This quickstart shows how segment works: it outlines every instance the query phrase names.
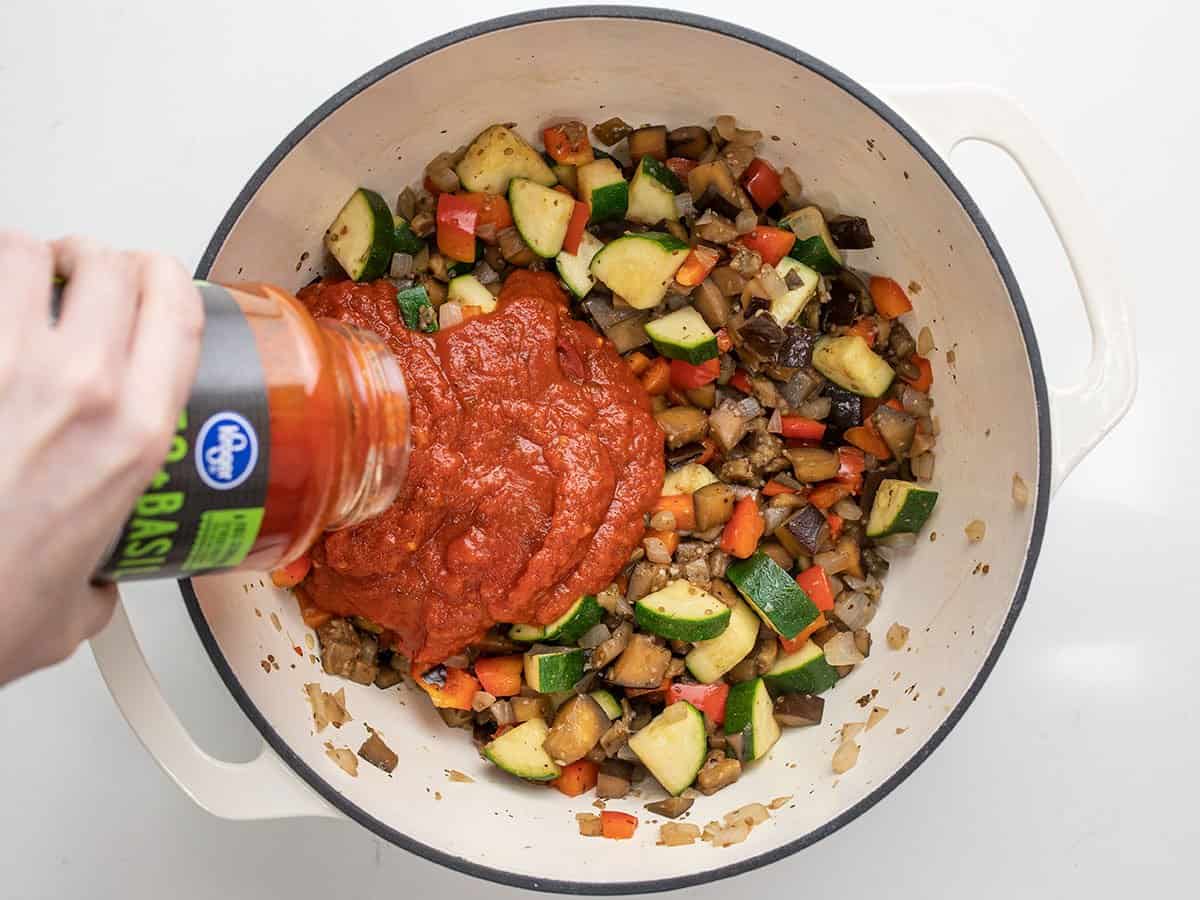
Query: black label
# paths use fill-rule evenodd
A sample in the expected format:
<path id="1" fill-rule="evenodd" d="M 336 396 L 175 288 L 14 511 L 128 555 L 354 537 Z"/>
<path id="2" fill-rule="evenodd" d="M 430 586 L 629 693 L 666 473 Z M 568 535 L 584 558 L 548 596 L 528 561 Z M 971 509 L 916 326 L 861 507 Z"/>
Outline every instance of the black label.
<path id="1" fill-rule="evenodd" d="M 188 576 L 194 573 L 232 568 L 242 562 L 253 546 L 261 525 L 268 481 L 270 434 L 266 386 L 258 351 L 249 323 L 227 289 L 207 282 L 197 282 L 204 301 L 205 325 L 197 376 L 185 408 L 181 413 L 168 457 L 140 498 L 95 576 L 102 581 Z"/>

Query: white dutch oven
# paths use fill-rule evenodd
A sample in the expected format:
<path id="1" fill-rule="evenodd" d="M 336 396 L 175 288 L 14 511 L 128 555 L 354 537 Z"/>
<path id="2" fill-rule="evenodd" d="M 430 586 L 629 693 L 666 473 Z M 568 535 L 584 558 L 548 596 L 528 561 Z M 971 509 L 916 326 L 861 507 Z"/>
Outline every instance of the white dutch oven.
<path id="1" fill-rule="evenodd" d="M 217 762 L 196 746 L 162 697 L 121 611 L 94 646 L 100 668 L 127 719 L 159 763 L 197 803 L 219 816 L 237 819 L 344 815 L 401 847 L 464 872 L 524 887 L 587 893 L 621 893 L 675 888 L 735 874 L 793 853 L 855 818 L 889 792 L 938 745 L 981 688 L 1020 610 L 1037 558 L 1051 493 L 1079 459 L 1121 418 L 1132 398 L 1135 379 L 1131 328 L 1091 220 L 1067 170 L 1008 99 L 975 90 L 899 91 L 891 95 L 921 131 L 850 79 L 788 45 L 721 22 L 664 11 L 607 7 L 529 13 L 482 24 L 433 40 L 380 66 L 327 101 L 283 141 L 238 197 L 212 240 L 197 275 L 219 281 L 263 280 L 298 289 L 315 271 L 295 268 L 301 251 L 320 260 L 322 231 L 352 189 L 362 183 L 394 196 L 438 151 L 458 145 L 495 120 L 515 120 L 527 136 L 560 117 L 686 124 L 726 112 L 780 140 L 766 143 L 767 156 L 800 172 L 810 197 L 823 206 L 869 216 L 876 249 L 850 254 L 850 261 L 922 285 L 916 307 L 943 349 L 955 348 L 956 365 L 935 354 L 937 412 L 942 426 L 935 483 L 942 495 L 929 529 L 942 537 L 894 563 L 876 625 L 876 653 L 827 698 L 824 725 L 791 732 L 736 785 L 696 803 L 690 819 L 701 824 L 743 804 L 788 795 L 796 797 L 739 845 L 718 852 L 706 844 L 670 850 L 655 847 L 657 827 L 641 827 L 632 841 L 596 847 L 576 834 L 574 812 L 591 810 L 591 801 L 516 782 L 481 761 L 465 732 L 447 729 L 413 688 L 382 692 L 325 677 L 310 655 L 292 597 L 242 573 L 180 583 L 196 629 L 230 691 L 270 745 L 249 765 Z M 1024 302 L 1002 253 L 978 210 L 943 160 L 966 137 L 991 141 L 1015 157 L 1041 197 L 1068 251 L 1092 325 L 1092 362 L 1082 385 L 1048 391 Z M 358 749 L 366 721 L 380 729 L 402 758 L 393 777 L 364 764 L 352 779 L 325 757 L 324 741 Z M 866 715 L 855 699 L 870 692 L 891 714 L 863 738 L 858 766 L 839 779 L 830 772 L 833 730 Z M 302 686 L 307 680 L 345 689 L 353 724 L 315 736 Z M 881 637 L 893 620 L 912 628 L 908 652 L 889 651 Z M 985 543 L 967 546 L 962 526 L 976 517 L 988 523 Z M 1014 472 L 1031 486 L 1030 505 L 1018 509 L 1009 495 Z M 446 770 L 466 772 L 474 783 L 451 782 Z M 610 804 L 636 813 L 644 799 Z M 655 79 L 647 81 L 645 60 L 654 60 Z M 269 653 L 282 665 L 263 671 Z"/>

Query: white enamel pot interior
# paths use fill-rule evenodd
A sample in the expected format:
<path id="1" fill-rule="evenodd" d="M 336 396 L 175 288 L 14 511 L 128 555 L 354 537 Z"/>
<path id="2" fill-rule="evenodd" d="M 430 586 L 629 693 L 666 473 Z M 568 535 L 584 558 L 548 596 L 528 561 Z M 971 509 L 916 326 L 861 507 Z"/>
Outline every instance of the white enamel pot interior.
<path id="1" fill-rule="evenodd" d="M 727 876 L 795 852 L 862 813 L 903 779 L 940 742 L 978 691 L 1016 618 L 1037 557 L 1051 485 L 1049 401 L 1029 321 L 1012 276 L 985 222 L 940 158 L 900 117 L 858 85 L 795 49 L 722 23 L 660 11 L 596 8 L 525 14 L 448 35 L 386 63 L 332 98 L 290 135 L 247 185 L 215 236 L 198 274 L 216 281 L 265 280 L 296 290 L 323 269 L 322 232 L 352 189 L 363 184 L 391 197 L 421 175 L 425 161 L 466 141 L 492 121 L 512 121 L 532 139 L 546 123 L 568 117 L 689 125 L 726 112 L 768 135 L 764 155 L 799 172 L 809 198 L 827 208 L 868 216 L 877 247 L 849 253 L 849 264 L 911 282 L 917 311 L 936 336 L 934 397 L 941 428 L 935 484 L 941 499 L 916 552 L 897 555 L 873 629 L 875 650 L 853 675 L 827 695 L 823 725 L 791 731 L 734 786 L 696 802 L 689 820 L 702 825 L 745 803 L 794 796 L 741 845 L 717 851 L 705 844 L 669 850 L 655 846 L 658 830 L 640 806 L 661 794 L 612 802 L 609 807 L 639 813 L 644 822 L 631 842 L 598 842 L 577 835 L 574 813 L 593 810 L 590 795 L 573 801 L 553 790 L 522 784 L 482 762 L 466 732 L 447 729 L 415 687 L 381 692 L 324 676 L 292 597 L 259 577 L 231 574 L 181 584 L 199 634 L 231 692 L 274 750 L 249 767 L 226 766 L 191 748 L 169 710 L 110 649 L 129 635 L 123 614 L 95 648 L 125 714 L 161 763 L 202 804 L 232 818 L 341 813 L 399 846 L 462 871 L 523 887 L 594 894 L 667 889 Z M 401 759 L 392 777 L 364 763 L 352 779 L 325 756 L 325 741 L 355 750 L 366 736 L 364 722 L 380 730 Z M 312 680 L 331 690 L 344 687 L 354 723 L 316 735 L 302 685 Z M 839 778 L 830 770 L 835 733 L 844 722 L 863 721 L 872 705 L 890 710 L 882 724 L 862 736 L 858 765 Z M 1128 398 L 1123 393 L 1072 450 L 1075 458 L 1119 417 Z M 893 621 L 912 629 L 905 651 L 889 650 L 883 635 Z M 985 542 L 968 546 L 962 528 L 973 518 L 988 523 Z M 1022 509 L 1010 498 L 1014 472 L 1028 483 L 1032 500 Z M 1118 388 L 1132 394 L 1128 361 Z M 471 784 L 449 780 L 447 769 L 468 774 Z M 646 60 L 654 60 L 655 78 L 647 82 Z"/>

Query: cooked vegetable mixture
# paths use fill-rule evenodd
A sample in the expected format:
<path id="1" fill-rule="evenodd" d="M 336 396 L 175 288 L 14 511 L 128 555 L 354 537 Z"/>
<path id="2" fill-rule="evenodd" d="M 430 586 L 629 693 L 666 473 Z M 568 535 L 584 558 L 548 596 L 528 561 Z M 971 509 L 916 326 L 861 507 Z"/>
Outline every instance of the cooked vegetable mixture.
<path id="1" fill-rule="evenodd" d="M 327 247 L 352 280 L 390 283 L 405 326 L 431 333 L 495 311 L 502 282 L 517 268 L 555 272 L 571 298 L 571 314 L 602 332 L 651 397 L 669 463 L 660 496 L 645 516 L 645 536 L 605 589 L 582 597 L 549 624 L 509 622 L 437 665 L 410 664 L 385 628 L 364 618 L 335 618 L 304 600 L 307 560 L 276 574 L 276 584 L 297 585 L 306 621 L 317 630 L 326 672 L 387 689 L 410 674 L 451 726 L 470 730 L 488 760 L 518 778 L 551 784 L 568 796 L 623 797 L 649 773 L 673 799 L 651 804 L 654 812 L 673 818 L 691 806 L 683 791 L 718 792 L 771 750 L 783 729 L 820 723 L 824 694 L 866 658 L 891 554 L 914 543 L 938 499 L 931 488 L 936 436 L 928 328 L 915 337 L 911 301 L 897 281 L 852 269 L 846 253 L 873 246 L 868 221 L 807 203 L 798 175 L 758 155 L 763 136 L 721 115 L 713 125 L 631 127 L 616 117 L 594 126 L 572 121 L 544 129 L 542 153 L 507 125 L 492 125 L 468 145 L 430 161 L 421 186 L 403 189 L 394 210 L 371 189 L 356 190 L 326 234 Z M 611 817 L 580 829 L 618 838 L 631 836 L 637 822 Z"/>

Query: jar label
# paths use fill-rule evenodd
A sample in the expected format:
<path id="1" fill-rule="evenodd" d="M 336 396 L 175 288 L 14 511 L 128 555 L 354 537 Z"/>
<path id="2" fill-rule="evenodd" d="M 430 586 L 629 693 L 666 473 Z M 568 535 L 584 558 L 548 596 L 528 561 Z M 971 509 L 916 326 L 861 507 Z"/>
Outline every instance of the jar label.
<path id="1" fill-rule="evenodd" d="M 241 563 L 252 549 L 261 526 L 268 482 L 270 431 L 266 386 L 257 346 L 248 322 L 230 293 L 219 285 L 197 281 L 203 299 L 206 319 L 197 375 L 185 408 L 177 421 L 175 436 L 166 460 L 139 499 L 95 576 L 101 580 L 177 577 L 234 567 Z"/>

